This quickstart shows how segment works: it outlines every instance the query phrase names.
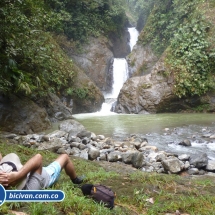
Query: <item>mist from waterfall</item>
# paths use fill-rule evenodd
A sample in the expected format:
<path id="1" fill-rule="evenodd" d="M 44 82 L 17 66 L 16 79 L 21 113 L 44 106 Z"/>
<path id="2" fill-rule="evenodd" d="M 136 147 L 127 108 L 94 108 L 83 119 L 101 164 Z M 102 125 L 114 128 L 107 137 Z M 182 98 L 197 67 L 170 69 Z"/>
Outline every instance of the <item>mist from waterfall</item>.
<path id="1" fill-rule="evenodd" d="M 110 114 L 111 113 L 111 108 L 114 102 L 116 101 L 120 91 L 123 86 L 123 85 L 125 82 L 129 77 L 128 66 L 127 62 L 125 58 L 114 58 L 113 67 L 113 79 L 112 92 L 107 94 L 104 94 L 105 99 L 105 103 L 103 103 L 100 113 Z M 131 52 L 138 39 L 139 32 L 137 31 L 135 27 L 131 27 L 133 28 L 128 28 L 128 31 L 130 35 L 130 39 L 129 43 L 131 50 Z"/>

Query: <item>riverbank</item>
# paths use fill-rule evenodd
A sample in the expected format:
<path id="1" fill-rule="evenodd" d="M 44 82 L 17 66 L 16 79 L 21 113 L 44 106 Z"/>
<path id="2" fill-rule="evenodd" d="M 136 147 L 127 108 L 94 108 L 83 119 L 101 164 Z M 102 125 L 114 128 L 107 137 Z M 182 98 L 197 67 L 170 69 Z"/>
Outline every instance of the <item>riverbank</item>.
<path id="1" fill-rule="evenodd" d="M 200 140 L 200 139 L 196 137 L 200 136 L 210 146 L 214 144 L 215 135 L 215 131 L 213 131 L 206 129 L 200 132 L 190 139 L 183 139 L 178 143 L 170 143 L 176 147 L 181 147 L 183 150 L 173 153 L 168 151 L 160 150 L 148 141 L 148 136 L 141 136 L 134 134 L 132 134 L 128 137 L 122 140 L 117 140 L 100 134 L 98 135 L 88 130 L 81 124 L 75 120 L 71 119 L 70 120 L 66 120 L 60 123 L 57 129 L 50 133 L 46 134 L 35 134 L 21 135 L 6 133 L 2 133 L 0 137 L 11 143 L 20 145 L 40 151 L 50 151 L 59 154 L 63 154 L 65 153 L 69 155 L 82 158 L 86 160 L 97 161 L 104 161 L 112 163 L 122 163 L 145 172 L 152 172 L 170 174 L 204 175 L 207 174 L 215 175 L 215 160 L 210 158 L 207 153 L 203 152 L 193 153 L 188 152 L 193 150 L 191 139 Z M 179 130 L 164 128 L 167 136 L 173 133 L 179 133 Z M 184 149 L 188 149 L 186 154 Z"/>
<path id="2" fill-rule="evenodd" d="M 44 208 L 44 203 L 5 203 L 0 209 L 0 214 L 12 214 L 8 212 L 11 209 L 24 212 L 29 215 L 47 214 L 52 215 L 76 214 L 87 215 L 93 214 L 98 215 L 119 215 L 123 214 L 128 215 L 139 215 L 143 214 L 152 215 L 164 215 L 168 214 L 175 215 L 177 210 L 182 214 L 203 215 L 214 214 L 215 204 L 215 191 L 214 186 L 215 178 L 210 176 L 185 176 L 151 173 L 145 173 L 131 167 L 127 168 L 127 165 L 116 163 L 92 161 L 87 161 L 83 159 L 71 156 L 71 158 L 75 166 L 78 175 L 86 175 L 86 183 L 99 183 L 104 184 L 110 187 L 116 192 L 117 196 L 115 200 L 115 205 L 114 210 L 110 211 L 102 206 L 95 203 L 90 199 L 85 198 L 79 189 L 71 183 L 63 171 L 58 183 L 50 189 L 59 189 L 65 191 L 65 200 L 59 203 L 46 203 Z M 17 153 L 21 158 L 22 163 L 38 152 L 34 149 L 1 141 L 0 150 L 3 155 L 13 151 Z M 56 154 L 48 151 L 39 151 L 43 155 L 44 166 L 56 158 Z"/>

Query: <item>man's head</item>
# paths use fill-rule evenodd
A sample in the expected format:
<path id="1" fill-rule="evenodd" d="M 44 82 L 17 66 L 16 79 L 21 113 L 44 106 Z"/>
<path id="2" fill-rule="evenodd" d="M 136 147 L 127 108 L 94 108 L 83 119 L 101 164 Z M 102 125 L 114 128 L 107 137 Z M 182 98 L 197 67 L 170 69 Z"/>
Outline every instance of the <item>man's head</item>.
<path id="1" fill-rule="evenodd" d="M 4 172 L 9 173 L 13 171 L 18 171 L 24 166 L 21 163 L 21 162 L 18 156 L 14 153 L 10 153 L 3 157 L 1 161 L 0 162 L 0 172 Z M 18 184 L 17 185 L 17 189 L 21 190 L 25 186 L 26 180 L 26 178 L 24 179 Z"/>

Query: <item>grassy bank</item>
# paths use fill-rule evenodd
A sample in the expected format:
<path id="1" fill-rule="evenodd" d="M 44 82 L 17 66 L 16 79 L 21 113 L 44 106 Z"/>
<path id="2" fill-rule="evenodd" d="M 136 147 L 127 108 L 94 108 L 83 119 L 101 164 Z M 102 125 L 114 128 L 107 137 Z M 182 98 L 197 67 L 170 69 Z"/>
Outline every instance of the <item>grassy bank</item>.
<path id="1" fill-rule="evenodd" d="M 52 189 L 64 190 L 65 194 L 65 198 L 62 202 L 56 203 L 4 203 L 0 208 L 0 214 L 10 214 L 10 210 L 22 211 L 30 215 L 38 215 L 42 214 L 53 215 L 61 215 L 65 214 L 70 215 L 119 215 L 126 214 L 131 215 L 140 214 L 156 215 L 170 213 L 174 213 L 177 209 L 182 213 L 186 213 L 194 215 L 211 215 L 215 214 L 215 190 L 214 185 L 215 177 L 204 176 L 200 177 L 185 177 L 173 175 L 169 175 L 150 173 L 144 173 L 140 171 L 132 169 L 116 163 L 103 163 L 101 167 L 99 162 L 88 161 L 73 157 L 71 158 L 76 168 L 78 175 L 86 175 L 86 183 L 99 183 L 104 184 L 110 187 L 116 192 L 117 196 L 115 202 L 116 204 L 114 210 L 109 210 L 100 205 L 93 202 L 93 200 L 84 197 L 80 189 L 71 183 L 64 170 L 59 180 Z M 38 151 L 9 143 L 0 143 L 0 152 L 4 155 L 11 152 L 17 153 L 20 157 L 23 163 L 28 159 L 38 152 Z M 44 151 L 39 152 L 44 156 L 44 165 L 48 164 L 56 158 L 56 154 Z"/>

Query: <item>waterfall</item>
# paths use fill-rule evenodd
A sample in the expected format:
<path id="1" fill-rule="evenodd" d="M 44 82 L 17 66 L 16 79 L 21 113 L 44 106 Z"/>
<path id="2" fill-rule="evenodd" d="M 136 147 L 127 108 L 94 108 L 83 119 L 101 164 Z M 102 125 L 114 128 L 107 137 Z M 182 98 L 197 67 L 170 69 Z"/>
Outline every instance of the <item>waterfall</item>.
<path id="1" fill-rule="evenodd" d="M 100 113 L 104 113 L 107 114 L 112 112 L 110 111 L 113 104 L 116 100 L 123 85 L 128 78 L 128 67 L 127 62 L 125 58 L 114 58 L 113 69 L 113 79 L 112 92 L 108 94 L 104 94 L 105 99 L 105 103 L 103 103 Z M 135 27 L 131 27 L 133 28 L 128 28 L 128 30 L 130 34 L 130 40 L 129 44 L 131 49 L 131 52 L 138 39 L 138 36 L 139 34 Z"/>
<path id="2" fill-rule="evenodd" d="M 124 83 L 128 78 L 128 67 L 127 62 L 125 58 L 116 58 L 114 59 L 113 68 L 113 79 L 112 92 L 109 94 L 104 95 L 106 99 L 107 98 L 117 98 L 118 95 Z"/>
<path id="3" fill-rule="evenodd" d="M 132 28 L 128 28 L 128 30 L 130 34 L 130 46 L 132 52 L 134 46 L 136 43 L 138 39 L 139 33 L 135 27 L 130 27 Z"/>

